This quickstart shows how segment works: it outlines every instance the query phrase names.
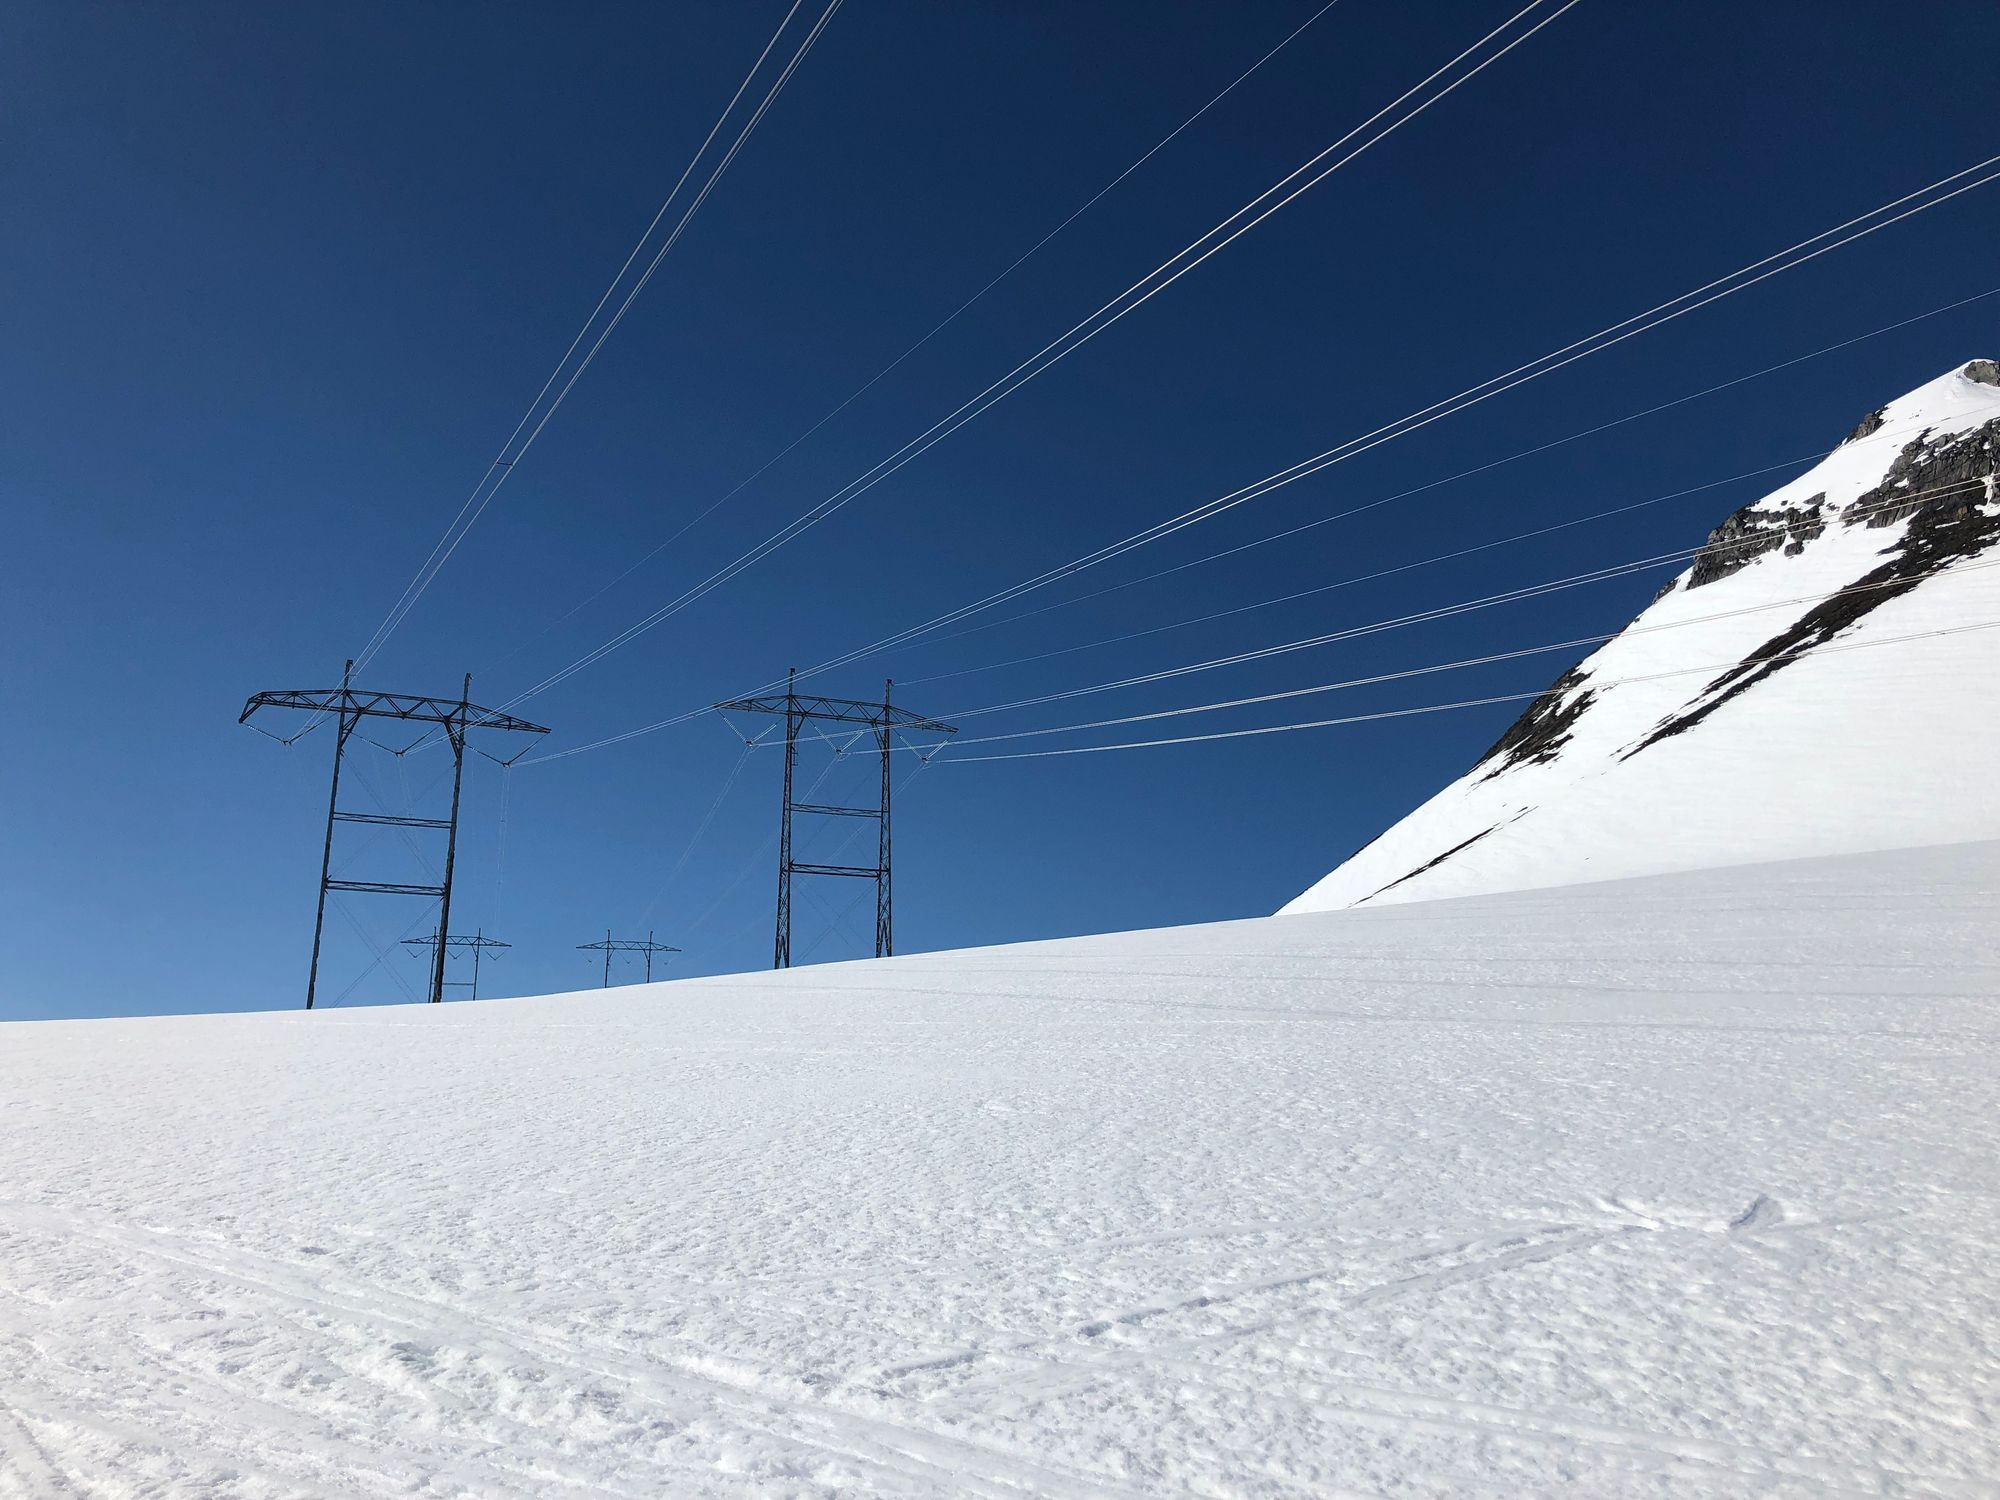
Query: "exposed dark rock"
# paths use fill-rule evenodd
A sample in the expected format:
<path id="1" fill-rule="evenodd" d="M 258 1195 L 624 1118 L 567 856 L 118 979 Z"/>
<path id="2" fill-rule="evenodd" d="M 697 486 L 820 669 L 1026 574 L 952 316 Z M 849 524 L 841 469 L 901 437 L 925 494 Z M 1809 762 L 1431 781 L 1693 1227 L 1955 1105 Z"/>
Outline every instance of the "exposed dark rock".
<path id="1" fill-rule="evenodd" d="M 1666 720 L 1620 758 L 1627 759 L 1652 745 L 1693 728 L 1725 704 L 1824 643 L 1889 600 L 1906 593 L 1949 564 L 2000 543 L 2000 512 L 1989 512 L 1980 505 L 1978 497 L 1948 496 L 1917 503 L 1908 532 L 1889 560 L 1805 613 L 1792 625 L 1751 652 L 1743 663 L 1708 684 L 1701 707 Z"/>
<path id="2" fill-rule="evenodd" d="M 1797 556 L 1832 523 L 1884 528 L 1914 517 L 1904 538 L 1876 569 L 1806 613 L 1704 689 L 1698 709 L 1661 723 L 1624 757 L 1691 728 L 1720 706 L 1955 560 L 2000 543 L 2000 515 L 1990 511 L 2000 492 L 2000 419 L 1970 431 L 1933 438 L 1927 430 L 1902 448 L 1881 483 L 1838 512 L 1829 507 L 1824 492 L 1782 510 L 1744 506 L 1711 532 L 1685 581 L 1690 589 L 1727 577 L 1761 555 L 1780 549 L 1788 556 Z M 1580 668 L 1572 666 L 1541 694 L 1474 765 L 1487 780 L 1519 765 L 1554 761 L 1597 695 Z M 1962 368 L 1967 379 L 2000 386 L 2000 363 L 1981 359 Z M 1882 414 L 1877 411 L 1856 428 L 1853 438 L 1881 430 Z M 1681 585 L 1677 579 L 1660 588 L 1656 601 Z"/>
<path id="3" fill-rule="evenodd" d="M 1571 729 L 1595 698 L 1593 689 L 1578 691 L 1585 679 L 1579 668 L 1571 667 L 1537 698 L 1475 765 L 1475 770 L 1493 763 L 1486 776 L 1490 778 L 1523 763 L 1551 761 L 1570 737 Z M 1575 690 L 1575 697 L 1567 702 L 1563 700 Z"/>
<path id="4" fill-rule="evenodd" d="M 1712 531 L 1695 560 L 1688 588 L 1698 588 L 1730 575 L 1763 554 L 1793 544 L 1802 545 L 1823 533 L 1826 497 L 1822 491 L 1796 506 L 1777 510 L 1759 509 L 1757 503 L 1738 510 Z"/>
<path id="5" fill-rule="evenodd" d="M 1871 528 L 1888 527 L 1926 508 L 1957 506 L 1985 501 L 2000 461 L 2000 419 L 1962 434 L 1948 435 L 1933 442 L 1927 432 L 1903 447 L 1880 485 L 1859 496 L 1851 509 Z M 1912 497 L 1905 503 L 1896 503 L 1903 494 Z"/>
<path id="6" fill-rule="evenodd" d="M 1842 446 L 1866 437 L 1881 429 L 1885 422 L 1886 408 L 1879 408 L 1869 414 L 1843 439 Z"/>

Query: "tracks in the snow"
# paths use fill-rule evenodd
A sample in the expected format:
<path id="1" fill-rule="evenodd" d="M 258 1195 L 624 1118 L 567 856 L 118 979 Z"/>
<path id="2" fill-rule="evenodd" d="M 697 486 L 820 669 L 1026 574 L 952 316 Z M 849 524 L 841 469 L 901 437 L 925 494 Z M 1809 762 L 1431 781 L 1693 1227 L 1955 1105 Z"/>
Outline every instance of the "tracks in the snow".
<path id="1" fill-rule="evenodd" d="M 839 1460 L 884 1478 L 918 1482 L 935 1492 L 1011 1500 L 1025 1493 L 1067 1500 L 1119 1500 L 1151 1493 L 932 1430 L 811 1397 L 802 1382 L 757 1373 L 743 1361 L 694 1357 L 682 1364 L 606 1347 L 581 1348 L 430 1300 L 374 1287 L 339 1286 L 319 1270 L 208 1244 L 199 1253 L 155 1231 L 72 1218 L 21 1205 L 0 1205 L 0 1215 L 11 1228 L 98 1245 L 127 1258 L 173 1268 L 192 1284 L 225 1285 L 249 1297 L 259 1313 L 321 1323 L 331 1319 L 375 1335 L 388 1358 L 420 1381 L 445 1349 L 503 1371 L 564 1375 L 584 1394 L 607 1382 L 622 1387 L 621 1401 L 665 1409 L 678 1428 L 712 1417 L 733 1432 L 760 1435 L 781 1463 L 787 1450 Z M 458 1410 L 469 1452 L 450 1457 L 449 1468 L 470 1467 L 482 1481 L 529 1496 L 563 1486 L 605 1493 L 601 1481 L 566 1480 L 559 1470 L 512 1471 L 472 1459 L 502 1433 L 476 1427 L 511 1428 L 510 1457 L 536 1453 L 548 1437 L 489 1411 Z M 325 1408 L 305 1402 L 271 1402 L 264 1390 L 170 1357 L 171 1374 L 185 1385 L 211 1385 L 230 1404 L 269 1407 L 274 1426 L 300 1421 L 323 1427 Z M 326 1432 L 315 1432 L 313 1445 L 363 1461 L 380 1456 Z M 55 1392 L 43 1391 L 35 1404 L 53 1409 L 61 1404 Z M 746 1493 L 756 1493 L 763 1480 L 747 1475 Z M 465 1406 L 433 1395 L 433 1404 Z M 718 1477 L 703 1463 L 703 1481 Z"/>

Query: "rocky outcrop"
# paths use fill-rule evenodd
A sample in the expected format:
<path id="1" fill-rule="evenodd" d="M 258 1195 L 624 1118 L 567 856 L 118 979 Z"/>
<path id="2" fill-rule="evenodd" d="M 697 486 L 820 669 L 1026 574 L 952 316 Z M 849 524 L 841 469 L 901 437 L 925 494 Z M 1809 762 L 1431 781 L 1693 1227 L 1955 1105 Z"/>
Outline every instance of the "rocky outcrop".
<path id="1" fill-rule="evenodd" d="M 1787 628 L 1748 654 L 1742 664 L 1709 683 L 1696 707 L 1666 720 L 1619 758 L 1628 759 L 1658 742 L 1690 730 L 1726 704 L 1893 599 L 1909 592 L 1945 567 L 2000 544 L 2000 511 L 1983 503 L 1993 483 L 1992 443 L 2000 422 L 1973 432 L 1952 448 L 1973 444 L 1984 435 L 1987 456 L 1984 476 L 1968 476 L 1951 492 L 1913 501 L 1908 508 L 1896 507 L 1902 517 L 1913 517 L 1903 538 L 1884 563 L 1813 607 Z M 1871 527 L 1890 524 L 1875 513 L 1862 522 Z"/>
<path id="2" fill-rule="evenodd" d="M 1605 638 L 1538 696 L 1463 776 L 1437 792 L 1287 906 L 1293 912 L 1543 887 L 1841 850 L 2000 836 L 2000 803 L 1982 796 L 1974 760 L 2000 735 L 2000 708 L 1988 687 L 2000 676 L 2000 574 L 1986 570 L 2000 559 L 2000 360 L 1961 363 L 1866 416 L 1842 446 L 1692 542 L 1676 579 L 1622 632 Z"/>
<path id="3" fill-rule="evenodd" d="M 1872 435 L 1883 427 L 1886 420 L 1886 408 L 1878 408 L 1862 419 L 1843 440 L 1841 447 Z"/>
<path id="4" fill-rule="evenodd" d="M 1731 575 L 1764 554 L 1782 548 L 1792 556 L 1825 530 L 1826 496 L 1822 493 L 1812 497 L 1799 506 L 1767 511 L 1754 504 L 1738 510 L 1712 531 L 1697 555 L 1686 587 L 1699 588 Z"/>
<path id="5" fill-rule="evenodd" d="M 1581 687 L 1585 678 L 1578 668 L 1570 668 L 1539 696 L 1475 765 L 1475 770 L 1484 770 L 1487 776 L 1497 775 L 1524 763 L 1553 760 L 1567 740 L 1572 727 L 1585 713 L 1596 695 L 1593 690 Z"/>
<path id="6" fill-rule="evenodd" d="M 1994 499 L 1996 469 L 2000 471 L 2000 420 L 1963 433 L 1949 434 L 1933 439 L 1927 432 L 1905 446 L 1893 462 L 1882 484 L 1858 497 L 1849 512 L 1871 528 L 1888 527 L 1924 510 L 1955 510 Z"/>
<path id="7" fill-rule="evenodd" d="M 1731 699 L 1951 562 L 2000 542 L 2000 514 L 1992 505 L 2000 496 L 2000 419 L 1972 429 L 1934 436 L 1926 430 L 1901 449 L 1878 485 L 1836 510 L 1821 491 L 1798 504 L 1774 508 L 1762 501 L 1736 510 L 1709 534 L 1684 582 L 1690 590 L 1720 581 L 1775 550 L 1794 557 L 1831 525 L 1886 528 L 1911 519 L 1910 529 L 1888 560 L 1835 597 L 1825 600 L 1709 685 L 1692 710 L 1669 719 L 1624 753 L 1624 759 L 1692 727 Z M 1595 697 L 1587 675 L 1573 667 L 1556 680 L 1474 765 L 1483 781 L 1522 764 L 1554 760 Z M 1981 359 L 1963 367 L 1961 374 L 1975 382 L 2000 386 L 2000 363 Z M 1877 411 L 1856 428 L 1848 442 L 1880 430 L 1883 412 Z M 1656 600 L 1682 585 L 1678 579 L 1662 588 Z"/>

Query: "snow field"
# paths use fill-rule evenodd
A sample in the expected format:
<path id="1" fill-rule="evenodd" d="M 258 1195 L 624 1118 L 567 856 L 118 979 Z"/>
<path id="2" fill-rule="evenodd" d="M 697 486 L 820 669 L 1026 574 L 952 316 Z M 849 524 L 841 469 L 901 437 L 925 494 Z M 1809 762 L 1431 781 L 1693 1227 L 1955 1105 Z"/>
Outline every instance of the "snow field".
<path id="1" fill-rule="evenodd" d="M 2000 1472 L 2000 1018 L 2000 845 L 1987 843 L 481 1004 L 0 1027 L 0 1496 L 366 1496 L 1985 1495 Z"/>
<path id="2" fill-rule="evenodd" d="M 1658 726 L 1698 703 L 1727 666 L 1752 658 L 1819 600 L 1862 579 L 1900 545 L 1909 522 L 1874 528 L 1835 519 L 1795 556 L 1774 550 L 1702 588 L 1674 587 L 1580 664 L 1580 688 L 1594 695 L 1552 758 L 1497 768 L 1484 763 L 1446 787 L 1286 906 L 1287 913 L 1485 894 L 1770 860 L 2000 838 L 2000 780 L 1979 771 L 2000 744 L 2000 627 L 2000 606 L 2000 555 L 1990 550 L 1952 562 L 1733 699 L 1687 733 L 1639 747 Z M 1760 510 L 1804 509 L 1819 497 L 1842 509 L 1882 482 L 1902 448 L 1934 421 L 1937 435 L 2000 420 L 2000 389 L 1950 372 L 1887 406 L 1881 431 L 1852 441 L 1757 504 Z"/>

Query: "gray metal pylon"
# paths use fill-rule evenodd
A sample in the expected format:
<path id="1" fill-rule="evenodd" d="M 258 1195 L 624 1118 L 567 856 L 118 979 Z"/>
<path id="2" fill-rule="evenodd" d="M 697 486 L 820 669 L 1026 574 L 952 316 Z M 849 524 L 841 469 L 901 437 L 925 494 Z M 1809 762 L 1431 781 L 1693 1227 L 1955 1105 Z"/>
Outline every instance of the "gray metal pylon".
<path id="1" fill-rule="evenodd" d="M 643 955 L 646 982 L 651 983 L 653 955 L 658 954 L 680 952 L 680 948 L 655 941 L 654 932 L 650 929 L 645 940 L 622 940 L 614 938 L 611 929 L 607 929 L 605 937 L 601 942 L 577 945 L 579 951 L 603 951 L 605 956 L 603 987 L 610 988 L 612 959 L 615 952 L 631 952 Z"/>
<path id="2" fill-rule="evenodd" d="M 253 694 L 238 717 L 242 724 L 263 708 L 301 710 L 336 719 L 337 728 L 305 1007 L 314 1009 L 327 894 L 346 891 L 434 897 L 441 903 L 429 999 L 435 1004 L 443 999 L 445 951 L 450 944 L 449 920 L 464 754 L 471 730 L 547 734 L 548 728 L 469 703 L 470 673 L 465 676 L 460 699 L 357 689 L 352 682 L 353 660 L 346 663 L 338 690 L 275 690 Z M 349 740 L 364 717 L 380 717 L 436 725 L 445 731 L 454 755 L 453 793 L 449 819 L 343 812 L 339 802 L 342 760 Z M 330 864 L 336 823 L 344 822 L 442 830 L 447 836 L 443 878 L 439 885 L 351 880 L 333 876 Z"/>
<path id="3" fill-rule="evenodd" d="M 880 703 L 798 693 L 795 669 L 788 671 L 785 693 L 732 700 L 714 705 L 718 711 L 783 715 L 786 731 L 780 826 L 774 968 L 785 968 L 791 965 L 792 884 L 796 874 L 870 878 L 876 882 L 875 955 L 881 957 L 893 955 L 892 755 L 898 730 L 915 730 L 944 735 L 955 733 L 955 727 L 896 706 L 893 702 L 893 681 L 886 681 Z M 873 808 L 795 801 L 797 740 L 801 727 L 814 721 L 854 725 L 856 735 L 874 733 L 882 763 L 879 799 Z M 872 866 L 844 865 L 799 860 L 794 849 L 793 820 L 797 813 L 822 816 L 875 818 L 878 822 L 877 862 Z"/>

